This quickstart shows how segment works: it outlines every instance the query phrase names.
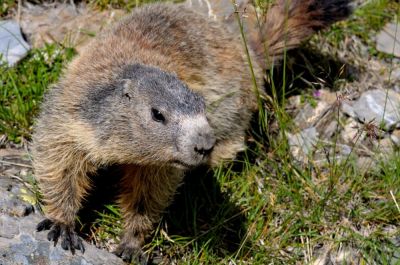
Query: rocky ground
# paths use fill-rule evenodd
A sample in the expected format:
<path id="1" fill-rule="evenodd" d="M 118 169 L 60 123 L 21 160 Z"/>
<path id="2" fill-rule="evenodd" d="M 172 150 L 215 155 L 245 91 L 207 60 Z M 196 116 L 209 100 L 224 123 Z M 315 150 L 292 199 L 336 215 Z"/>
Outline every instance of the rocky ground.
<path id="1" fill-rule="evenodd" d="M 36 201 L 35 189 L 33 183 L 31 166 L 29 158 L 24 150 L 18 149 L 0 149 L 0 265 L 26 265 L 35 264 L 39 265 L 84 264 L 124 264 L 121 259 L 112 254 L 104 250 L 99 249 L 92 245 L 85 243 L 86 250 L 84 254 L 78 253 L 74 255 L 67 251 L 63 250 L 59 244 L 55 247 L 47 239 L 47 233 L 43 232 L 42 233 L 36 232 L 35 226 L 43 219 Z"/>

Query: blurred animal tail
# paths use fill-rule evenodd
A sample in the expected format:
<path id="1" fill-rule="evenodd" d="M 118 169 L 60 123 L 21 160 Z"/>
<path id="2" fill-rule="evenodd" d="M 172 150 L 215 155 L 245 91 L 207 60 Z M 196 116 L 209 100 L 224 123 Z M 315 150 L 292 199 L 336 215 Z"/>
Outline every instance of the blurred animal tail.
<path id="1" fill-rule="evenodd" d="M 335 22 L 340 21 L 346 18 L 352 13 L 351 0 L 276 0 L 269 4 L 267 12 L 263 15 L 258 14 L 253 5 L 251 0 L 237 0 L 235 7 L 232 0 L 187 0 L 187 5 L 192 6 L 194 10 L 201 12 L 208 16 L 212 19 L 221 21 L 225 23 L 229 30 L 238 32 L 239 28 L 235 12 L 239 15 L 243 24 L 246 38 L 249 45 L 255 54 L 257 60 L 263 67 L 268 68 L 283 57 L 285 50 L 289 50 L 299 46 L 301 42 L 309 38 L 316 32 L 328 27 Z"/>

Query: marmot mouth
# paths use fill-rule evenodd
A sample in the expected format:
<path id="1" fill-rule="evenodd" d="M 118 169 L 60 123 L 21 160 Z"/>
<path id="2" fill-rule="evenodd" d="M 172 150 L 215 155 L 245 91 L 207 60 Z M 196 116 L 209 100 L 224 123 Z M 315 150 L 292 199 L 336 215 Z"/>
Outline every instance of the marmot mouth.
<path id="1" fill-rule="evenodd" d="M 182 167 L 186 169 L 190 169 L 195 167 L 198 165 L 195 165 L 189 164 L 179 160 L 175 160 L 171 161 L 171 164 L 175 166 Z"/>

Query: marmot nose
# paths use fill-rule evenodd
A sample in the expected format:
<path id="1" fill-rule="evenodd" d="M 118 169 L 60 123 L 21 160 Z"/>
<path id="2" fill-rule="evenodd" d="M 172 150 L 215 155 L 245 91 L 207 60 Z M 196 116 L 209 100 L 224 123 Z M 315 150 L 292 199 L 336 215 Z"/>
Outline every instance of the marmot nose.
<path id="1" fill-rule="evenodd" d="M 216 140 L 214 136 L 215 135 L 210 134 L 202 135 L 200 134 L 198 138 L 199 139 L 197 143 L 194 148 L 194 151 L 199 154 L 203 156 L 205 156 L 211 153 L 215 144 Z"/>

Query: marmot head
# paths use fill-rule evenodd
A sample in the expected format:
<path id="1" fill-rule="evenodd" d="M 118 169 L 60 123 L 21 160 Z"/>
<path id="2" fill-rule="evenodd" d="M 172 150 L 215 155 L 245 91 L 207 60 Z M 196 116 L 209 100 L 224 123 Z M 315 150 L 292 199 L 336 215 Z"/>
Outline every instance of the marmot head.
<path id="1" fill-rule="evenodd" d="M 125 66 L 112 84 L 94 90 L 81 105 L 83 109 L 82 114 L 94 127 L 96 132 L 96 140 L 99 146 L 110 147 L 110 160 L 121 163 L 129 163 L 165 165 L 187 168 L 193 167 L 206 162 L 215 143 L 215 137 L 206 117 L 204 98 L 192 91 L 176 76 L 156 68 L 139 64 Z"/>

